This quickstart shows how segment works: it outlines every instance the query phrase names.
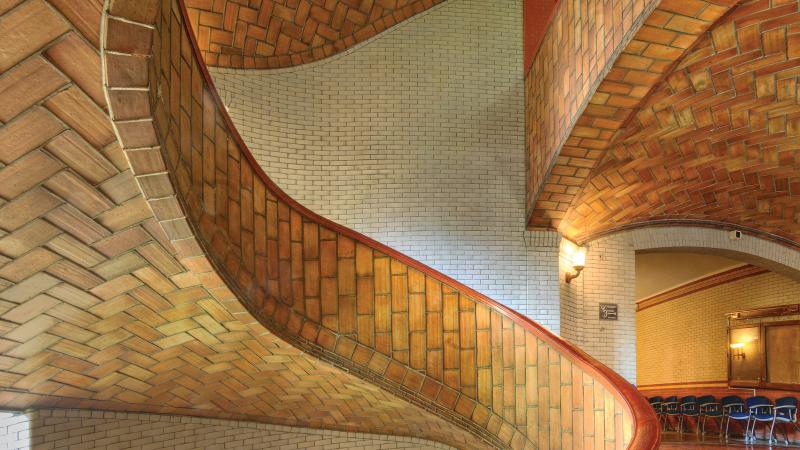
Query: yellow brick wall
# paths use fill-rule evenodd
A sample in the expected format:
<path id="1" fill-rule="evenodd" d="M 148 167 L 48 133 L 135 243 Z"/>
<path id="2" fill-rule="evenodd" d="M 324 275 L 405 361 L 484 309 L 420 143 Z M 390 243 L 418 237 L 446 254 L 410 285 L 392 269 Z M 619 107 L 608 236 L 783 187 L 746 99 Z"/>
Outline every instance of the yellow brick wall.
<path id="1" fill-rule="evenodd" d="M 727 322 L 725 313 L 737 310 L 795 303 L 800 299 L 800 283 L 784 276 L 769 272 L 700 291 L 644 310 L 637 313 L 636 349 L 637 353 L 637 380 L 639 385 L 727 380 L 726 337 Z"/>

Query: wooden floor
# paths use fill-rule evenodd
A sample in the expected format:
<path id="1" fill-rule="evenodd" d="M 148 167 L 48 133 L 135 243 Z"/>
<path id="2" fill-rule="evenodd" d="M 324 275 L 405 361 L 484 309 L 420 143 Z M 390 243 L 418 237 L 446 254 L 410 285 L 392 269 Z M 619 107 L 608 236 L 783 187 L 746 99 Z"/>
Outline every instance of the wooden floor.
<path id="1" fill-rule="evenodd" d="M 710 435 L 701 436 L 691 433 L 680 434 L 673 432 L 666 432 L 662 434 L 662 442 L 659 448 L 670 449 L 697 448 L 708 449 L 750 449 L 754 450 L 788 448 L 800 448 L 800 446 L 792 445 L 774 444 L 770 446 L 765 442 L 758 442 L 755 444 L 746 444 L 740 439 L 731 438 L 727 442 L 712 434 Z"/>

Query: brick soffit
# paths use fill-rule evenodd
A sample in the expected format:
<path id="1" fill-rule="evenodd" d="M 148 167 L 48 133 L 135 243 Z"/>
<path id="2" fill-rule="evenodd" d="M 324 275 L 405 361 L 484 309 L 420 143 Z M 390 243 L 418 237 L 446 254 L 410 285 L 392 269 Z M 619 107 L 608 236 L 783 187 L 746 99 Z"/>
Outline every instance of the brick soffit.
<path id="1" fill-rule="evenodd" d="M 294 66 L 320 60 L 341 52 L 373 37 L 397 24 L 447 0 L 292 0 L 286 1 L 258 0 L 187 0 L 188 15 L 205 61 L 209 66 L 254 69 L 270 69 Z"/>
<path id="2" fill-rule="evenodd" d="M 704 65 L 723 72 L 724 64 L 738 59 L 760 74 L 783 73 L 783 79 L 793 79 L 792 68 L 797 66 L 797 2 L 769 3 L 756 0 L 734 7 L 733 3 L 717 4 L 661 2 L 619 57 L 577 121 L 541 189 L 529 218 L 530 228 L 557 228 L 567 236 L 580 241 L 618 229 L 654 223 L 694 223 L 712 226 L 742 226 L 792 246 L 797 240 L 791 231 L 797 229 L 796 196 L 789 183 L 798 166 L 786 146 L 796 131 L 791 99 L 786 95 L 773 102 L 778 115 L 784 115 L 783 152 L 780 146 L 769 155 L 776 163 L 761 165 L 771 178 L 766 183 L 778 183 L 778 188 L 763 198 L 775 198 L 776 210 L 757 221 L 755 210 L 771 207 L 753 196 L 738 199 L 739 208 L 728 214 L 718 213 L 725 206 L 688 209 L 686 202 L 680 203 L 686 210 L 669 210 L 668 202 L 642 201 L 673 189 L 690 195 L 694 189 L 715 202 L 721 191 L 705 176 L 705 184 L 675 183 L 687 172 L 686 178 L 697 177 L 692 171 L 698 165 L 714 172 L 714 166 L 755 167 L 740 148 L 731 159 L 720 158 L 723 148 L 746 144 L 748 139 L 721 126 L 722 120 L 703 119 L 729 102 L 736 113 L 738 103 L 723 86 L 719 94 L 708 89 L 723 82 L 723 76 L 706 74 L 707 83 L 694 85 L 690 80 L 692 72 L 699 83 Z M 734 46 L 741 31 L 758 33 L 762 25 L 774 41 L 766 45 L 784 49 L 759 59 L 761 46 L 748 37 L 749 56 L 733 55 L 729 46 L 716 53 L 716 48 L 731 41 Z M 714 146 L 717 159 L 709 158 L 711 151 L 701 149 L 699 157 L 686 151 L 687 137 L 692 137 L 696 138 L 716 131 L 720 135 Z M 769 88 L 764 81 L 755 107 L 760 114 L 770 107 Z M 705 110 L 692 110 L 687 89 L 696 89 L 694 99 L 705 101 Z M 738 187 L 753 192 L 753 175 L 743 172 Z M 652 149 L 662 146 L 683 149 L 668 156 Z M 776 147 L 779 124 L 773 119 L 772 147 Z M 670 101 L 682 109 L 666 114 Z M 670 171 L 668 176 L 658 177 L 659 165 Z M 713 16 L 703 12 L 712 5 L 715 9 Z M 782 40 L 776 37 L 780 31 L 787 36 Z M 669 168 L 670 159 L 681 159 Z M 720 95 L 729 97 L 713 103 Z M 627 145 L 628 151 L 620 150 L 621 144 Z M 641 182 L 640 174 L 651 182 Z M 790 81 L 783 80 L 784 90 Z"/>

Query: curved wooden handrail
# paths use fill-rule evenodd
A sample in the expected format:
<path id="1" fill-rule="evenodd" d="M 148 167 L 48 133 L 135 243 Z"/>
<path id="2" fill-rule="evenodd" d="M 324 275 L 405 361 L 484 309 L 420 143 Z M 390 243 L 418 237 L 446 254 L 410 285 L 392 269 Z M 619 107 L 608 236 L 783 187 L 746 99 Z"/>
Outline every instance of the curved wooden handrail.
<path id="1" fill-rule="evenodd" d="M 354 282 L 357 249 L 367 249 L 373 268 L 380 257 L 393 265 L 387 279 L 393 282 L 394 268 L 406 275 L 405 310 L 408 317 L 410 269 L 419 272 L 426 288 L 429 279 L 439 287 L 439 302 L 447 295 L 456 296 L 456 338 L 463 340 L 469 328 L 459 324 L 465 315 L 475 333 L 476 314 L 485 313 L 487 339 L 496 332 L 503 336 L 498 351 L 511 352 L 510 362 L 495 363 L 494 358 L 482 368 L 509 378 L 512 386 L 501 383 L 502 396 L 515 386 L 519 397 L 520 377 L 530 383 L 526 370 L 539 370 L 546 379 L 556 363 L 532 364 L 536 351 L 550 362 L 550 349 L 556 353 L 560 370 L 572 370 L 573 365 L 590 377 L 577 387 L 591 386 L 595 397 L 607 390 L 615 401 L 605 403 L 603 426 L 613 435 L 617 448 L 641 450 L 657 448 L 660 436 L 657 420 L 647 401 L 622 377 L 572 345 L 521 314 L 415 260 L 368 237 L 333 222 L 300 205 L 273 182 L 255 160 L 233 124 L 207 70 L 187 18 L 184 0 L 155 0 L 153 10 L 137 11 L 123 0 L 113 5 L 109 14 L 148 31 L 154 37 L 151 51 L 149 42 L 121 44 L 106 50 L 117 55 L 140 59 L 153 51 L 148 68 L 149 86 L 132 86 L 124 76 L 131 67 L 106 67 L 110 79 L 122 79 L 116 86 L 109 82 L 108 91 L 147 92 L 151 109 L 138 115 L 114 114 L 116 128 L 143 192 L 179 254 L 186 258 L 206 256 L 211 266 L 197 269 L 217 272 L 248 310 L 271 330 L 318 357 L 377 384 L 464 427 L 496 447 L 534 448 L 540 422 L 532 423 L 531 410 L 545 406 L 525 403 L 514 412 L 492 410 L 478 400 L 477 381 L 465 386 L 412 367 L 406 356 L 383 356 L 376 343 L 366 344 L 320 320 L 290 299 L 293 281 L 302 285 L 309 278 L 304 263 L 316 264 L 318 282 L 322 258 L 320 233 L 329 232 L 328 242 L 353 247 L 347 257 L 333 255 L 337 263 L 334 288 L 340 280 L 338 271 L 343 259 L 350 265 Z M 299 261 L 272 253 L 276 265 L 285 261 L 287 279 L 255 279 L 255 269 L 246 269 L 244 246 L 234 244 L 244 230 L 254 236 L 257 225 L 242 226 L 241 202 L 236 204 L 240 217 L 233 219 L 204 204 L 203 177 L 221 167 L 226 170 L 231 156 L 241 171 L 226 179 L 227 186 L 213 186 L 215 196 L 222 192 L 224 202 L 231 202 L 228 191 L 239 195 L 247 188 L 241 178 L 243 173 L 250 188 L 249 212 L 254 215 L 253 200 L 256 182 L 264 183 L 266 201 L 263 213 L 265 236 L 270 234 L 267 217 L 274 213 L 274 252 L 292 252 L 286 245 L 300 249 Z M 219 143 L 211 142 L 209 153 L 193 154 L 196 132 L 202 142 L 205 128 L 220 128 L 226 153 L 219 162 Z M 109 94 L 111 112 L 129 111 L 130 100 Z M 148 158 L 163 158 L 151 167 L 133 163 L 136 152 L 147 152 Z M 469 347 L 460 340 L 456 352 L 480 354 L 480 343 Z M 303 239 L 307 223 L 315 237 L 313 242 Z M 356 353 L 363 347 L 369 358 L 357 362 Z M 174 57 L 183 70 L 169 72 Z M 300 278 L 293 280 L 294 262 L 299 264 Z M 420 379 L 413 389 L 406 386 L 409 378 Z M 434 397 L 426 396 L 425 385 L 435 388 Z M 306 244 L 316 259 L 305 259 Z M 562 386 L 534 384 L 551 391 Z M 460 362 L 455 377 L 463 380 Z M 614 414 L 616 401 L 622 408 L 621 414 Z M 278 221 L 286 225 L 284 231 L 278 232 Z M 384 366 L 377 371 L 374 366 L 376 360 Z M 597 421 L 593 410 L 585 413 Z M 181 27 L 181 36 L 170 25 Z M 439 351 L 447 352 L 446 342 Z M 446 312 L 440 303 L 440 316 Z M 427 300 L 428 289 L 421 293 Z M 369 293 L 377 297 L 377 288 Z"/>
<path id="2" fill-rule="evenodd" d="M 634 420 L 634 436 L 627 448 L 631 450 L 656 449 L 660 440 L 660 427 L 651 406 L 635 387 L 620 375 L 595 359 L 573 344 L 556 335 L 533 320 L 419 261 L 401 252 L 356 231 L 339 224 L 312 211 L 293 199 L 270 178 L 257 161 L 238 131 L 221 98 L 206 65 L 201 63 L 201 71 L 206 82 L 210 87 L 215 102 L 235 139 L 257 175 L 265 182 L 275 195 L 309 219 L 392 257 L 468 295 L 472 298 L 503 312 L 506 316 L 523 325 L 526 330 L 536 335 L 552 346 L 560 353 L 567 355 L 609 387 L 619 392 L 634 416 L 646 420 Z M 197 59 L 202 62 L 202 56 L 191 28 L 186 28 L 192 42 L 192 49 Z M 185 0 L 179 1 L 185 14 Z"/>

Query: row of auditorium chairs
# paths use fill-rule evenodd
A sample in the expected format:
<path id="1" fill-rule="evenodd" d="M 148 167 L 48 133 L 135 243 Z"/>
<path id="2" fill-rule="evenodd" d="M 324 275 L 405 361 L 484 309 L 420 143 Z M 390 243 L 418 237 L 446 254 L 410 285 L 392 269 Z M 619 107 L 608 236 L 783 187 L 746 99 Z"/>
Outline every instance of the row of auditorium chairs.
<path id="1" fill-rule="evenodd" d="M 738 396 L 727 396 L 718 401 L 711 395 L 698 397 L 694 396 L 686 396 L 679 399 L 675 396 L 663 398 L 658 396 L 649 398 L 650 403 L 663 423 L 664 430 L 668 430 L 670 417 L 678 422 L 677 432 L 682 433 L 685 422 L 688 432 L 689 424 L 688 418 L 694 418 L 696 422 L 696 433 L 704 433 L 707 421 L 716 422 L 721 435 L 727 439 L 731 420 L 738 423 L 744 422 L 744 435 L 746 443 L 755 441 L 756 425 L 760 423 L 768 427 L 768 438 L 770 443 L 777 442 L 774 432 L 777 425 L 782 425 L 785 444 L 789 443 L 787 429 L 791 424 L 800 432 L 800 427 L 797 423 L 798 400 L 793 397 L 785 397 L 777 399 L 774 404 L 767 398 L 762 396 L 749 397 L 745 400 Z"/>

